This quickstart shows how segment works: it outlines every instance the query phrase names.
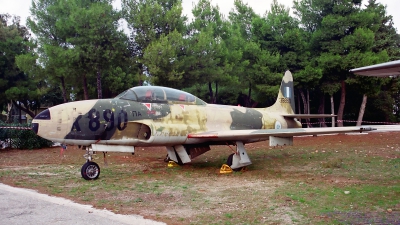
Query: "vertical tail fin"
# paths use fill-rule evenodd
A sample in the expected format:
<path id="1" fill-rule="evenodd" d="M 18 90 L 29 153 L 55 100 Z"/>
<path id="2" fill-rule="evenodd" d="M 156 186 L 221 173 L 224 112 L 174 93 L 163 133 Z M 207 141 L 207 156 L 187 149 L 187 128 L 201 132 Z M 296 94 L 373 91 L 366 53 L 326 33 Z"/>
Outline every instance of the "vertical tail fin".
<path id="1" fill-rule="evenodd" d="M 279 91 L 276 102 L 275 103 L 272 107 L 276 108 L 278 110 L 288 114 L 294 114 L 295 112 L 295 101 L 294 96 L 293 81 L 293 77 L 290 71 L 288 71 L 290 70 L 286 71 L 283 77 Z"/>

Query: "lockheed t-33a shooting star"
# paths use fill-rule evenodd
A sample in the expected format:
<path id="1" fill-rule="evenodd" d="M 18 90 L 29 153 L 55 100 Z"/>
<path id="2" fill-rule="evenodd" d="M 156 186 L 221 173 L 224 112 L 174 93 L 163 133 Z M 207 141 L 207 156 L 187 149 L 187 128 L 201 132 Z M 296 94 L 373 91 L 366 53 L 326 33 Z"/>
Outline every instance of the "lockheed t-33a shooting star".
<path id="1" fill-rule="evenodd" d="M 295 110 L 292 74 L 288 70 L 283 78 L 276 102 L 272 106 L 265 108 L 250 108 L 235 106 L 208 104 L 193 95 L 186 92 L 165 87 L 153 86 L 139 86 L 129 89 L 112 99 L 86 100 L 62 104 L 50 108 L 37 115 L 32 122 L 32 129 L 40 136 L 51 141 L 71 145 L 79 145 L 85 147 L 87 152 L 86 157 L 87 162 L 82 166 L 81 173 L 83 178 L 89 180 L 98 178 L 100 171 L 99 165 L 92 161 L 92 152 L 125 152 L 134 153 L 135 147 L 158 146 L 166 146 L 168 159 L 180 164 L 188 163 L 196 157 L 210 150 L 210 145 L 231 145 L 236 147 L 235 153 L 230 155 L 227 160 L 227 165 L 234 170 L 250 165 L 251 161 L 245 149 L 245 144 L 255 142 L 269 140 L 270 146 L 287 145 L 293 145 L 293 136 L 369 131 L 374 129 L 369 127 L 303 128 L 298 119 L 305 118 L 311 118 L 332 117 L 332 115 L 314 115 L 294 114 Z"/>

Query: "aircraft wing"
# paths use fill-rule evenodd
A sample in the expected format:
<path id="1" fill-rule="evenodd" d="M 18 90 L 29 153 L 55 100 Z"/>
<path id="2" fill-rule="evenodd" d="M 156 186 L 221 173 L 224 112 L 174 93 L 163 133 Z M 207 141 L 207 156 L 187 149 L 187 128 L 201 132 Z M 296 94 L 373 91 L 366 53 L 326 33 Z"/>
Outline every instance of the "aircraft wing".
<path id="1" fill-rule="evenodd" d="M 358 75 L 369 76 L 375 76 L 379 77 L 400 75 L 400 60 L 396 60 L 398 61 L 393 61 L 374 65 L 358 68 L 356 68 L 349 71 L 351 72 Z"/>
<path id="2" fill-rule="evenodd" d="M 351 126 L 353 127 L 340 127 L 318 128 L 301 128 L 279 129 L 268 129 L 246 130 L 236 130 L 222 131 L 195 133 L 189 134 L 188 138 L 204 139 L 212 141 L 240 141 L 262 139 L 267 139 L 271 136 L 276 137 L 288 137 L 310 135 L 341 133 L 360 132 L 360 133 L 368 131 L 376 130 L 376 128 L 368 127 L 360 126 L 362 127 Z"/>

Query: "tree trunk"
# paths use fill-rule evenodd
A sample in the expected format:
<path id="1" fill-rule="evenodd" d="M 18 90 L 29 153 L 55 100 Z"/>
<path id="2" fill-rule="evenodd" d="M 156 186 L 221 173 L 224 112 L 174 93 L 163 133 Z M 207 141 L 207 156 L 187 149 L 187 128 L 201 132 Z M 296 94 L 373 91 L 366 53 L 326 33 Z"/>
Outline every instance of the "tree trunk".
<path id="1" fill-rule="evenodd" d="M 250 82 L 249 85 L 249 89 L 246 103 L 246 107 L 250 107 L 251 105 L 251 98 L 252 86 Z"/>
<path id="2" fill-rule="evenodd" d="M 16 101 L 12 100 L 13 105 L 16 106 L 19 111 L 19 119 L 20 123 L 22 122 L 21 119 L 21 110 L 22 110 L 27 113 L 27 114 L 33 118 L 37 115 L 32 111 L 28 109 L 30 108 L 21 105 L 20 102 L 18 104 Z"/>
<path id="3" fill-rule="evenodd" d="M 209 89 L 210 103 L 214 103 L 214 98 L 213 100 L 214 96 L 213 97 L 212 83 L 210 82 L 208 83 Z"/>
<path id="4" fill-rule="evenodd" d="M 18 102 L 19 108 L 18 106 L 19 110 L 19 123 L 21 124 L 22 123 L 21 112 L 22 111 L 21 108 L 21 102 L 20 101 Z"/>
<path id="5" fill-rule="evenodd" d="M 308 109 L 308 103 L 304 93 L 302 89 L 299 90 L 302 100 L 303 100 L 303 108 L 304 114 L 309 114 Z M 310 127 L 310 120 L 308 119 L 306 119 L 307 127 Z"/>
<path id="6" fill-rule="evenodd" d="M 214 99 L 214 103 L 213 101 L 214 104 L 217 103 L 218 89 L 218 82 L 216 82 L 216 89 Z"/>
<path id="7" fill-rule="evenodd" d="M 325 110 L 325 95 L 322 93 L 321 92 L 318 111 L 319 114 L 324 114 Z M 317 119 L 319 120 L 320 126 L 324 127 L 328 127 L 327 126 L 325 122 L 325 120 L 326 119 L 322 118 Z"/>
<path id="8" fill-rule="evenodd" d="M 101 77 L 101 71 L 99 68 L 97 71 L 97 87 L 98 99 L 102 99 L 103 98 L 102 96 L 102 92 Z"/>
<path id="9" fill-rule="evenodd" d="M 139 64 L 139 77 L 138 86 L 143 86 L 142 75 L 144 71 L 143 70 L 143 64 Z"/>
<path id="10" fill-rule="evenodd" d="M 330 95 L 331 109 L 331 115 L 335 115 L 334 114 L 334 102 L 333 95 L 334 94 Z M 334 116 L 332 116 L 332 127 L 335 127 L 335 120 Z"/>
<path id="11" fill-rule="evenodd" d="M 339 107 L 338 112 L 337 122 L 339 127 L 343 127 L 343 116 L 345 104 L 346 93 L 345 84 L 345 80 L 341 81 L 341 98 Z"/>
<path id="12" fill-rule="evenodd" d="M 298 105 L 297 110 L 298 108 L 298 112 L 296 113 L 300 114 L 301 114 L 301 105 L 300 96 L 298 95 L 297 99 Z M 293 112 L 295 113 L 297 112 Z"/>
<path id="13" fill-rule="evenodd" d="M 13 103 L 11 100 L 10 103 L 7 103 L 7 118 L 6 122 L 9 123 L 13 122 L 12 121 L 12 113 L 11 111 Z"/>
<path id="14" fill-rule="evenodd" d="M 87 84 L 86 74 L 84 74 L 83 77 L 83 87 L 84 95 L 84 99 L 87 100 L 89 99 L 88 93 L 88 89 Z"/>
<path id="15" fill-rule="evenodd" d="M 307 113 L 310 114 L 310 102 L 309 93 L 309 89 L 307 89 Z"/>
<path id="16" fill-rule="evenodd" d="M 308 114 L 307 109 L 307 107 L 308 109 L 306 100 L 303 90 L 299 90 L 301 98 L 302 98 L 303 104 L 303 110 L 304 114 Z"/>
<path id="17" fill-rule="evenodd" d="M 63 75 L 62 77 L 60 77 L 61 82 L 62 94 L 64 103 L 66 103 L 68 101 L 66 95 L 65 79 Z"/>
<path id="18" fill-rule="evenodd" d="M 362 104 L 361 104 L 359 113 L 356 126 L 361 126 L 362 121 L 365 110 L 366 105 L 367 101 L 367 96 L 365 93 L 363 96 Z"/>

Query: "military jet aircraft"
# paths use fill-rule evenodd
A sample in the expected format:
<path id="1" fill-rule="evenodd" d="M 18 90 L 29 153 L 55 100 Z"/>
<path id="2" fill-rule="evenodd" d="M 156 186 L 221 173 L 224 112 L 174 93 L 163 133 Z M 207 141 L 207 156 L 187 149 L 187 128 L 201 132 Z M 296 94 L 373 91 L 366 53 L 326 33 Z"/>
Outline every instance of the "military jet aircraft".
<path id="1" fill-rule="evenodd" d="M 208 104 L 200 99 L 186 92 L 165 87 L 153 86 L 138 86 L 127 90 L 116 97 L 111 99 L 86 100 L 62 104 L 50 108 L 38 114 L 32 121 L 32 128 L 39 136 L 52 141 L 70 145 L 79 145 L 85 147 L 87 162 L 82 166 L 81 173 L 82 177 L 88 180 L 97 179 L 100 173 L 100 166 L 91 160 L 93 152 L 125 152 L 134 153 L 135 147 L 156 146 L 166 146 L 168 159 L 180 164 L 188 163 L 196 157 L 210 150 L 210 145 L 221 145 L 236 146 L 236 150 L 227 158 L 227 165 L 232 169 L 236 170 L 252 164 L 244 146 L 248 143 L 269 140 L 270 146 L 285 145 L 293 145 L 293 136 L 354 132 L 361 132 L 374 130 L 368 127 L 303 128 L 298 118 L 311 118 L 332 117 L 332 115 L 314 115 L 294 114 L 295 110 L 292 74 L 288 70 L 283 78 L 276 102 L 272 106 L 265 108 L 250 108 L 235 106 Z"/>

